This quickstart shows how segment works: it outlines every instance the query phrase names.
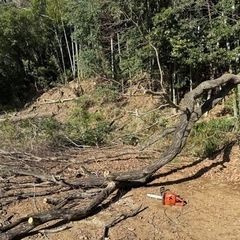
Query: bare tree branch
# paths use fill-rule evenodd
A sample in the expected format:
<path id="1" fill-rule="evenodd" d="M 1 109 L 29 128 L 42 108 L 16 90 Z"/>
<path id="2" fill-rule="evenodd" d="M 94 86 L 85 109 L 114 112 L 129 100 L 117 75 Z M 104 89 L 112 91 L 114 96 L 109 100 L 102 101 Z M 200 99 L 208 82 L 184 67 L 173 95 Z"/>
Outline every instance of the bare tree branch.
<path id="1" fill-rule="evenodd" d="M 139 213 L 145 210 L 147 208 L 143 208 L 142 210 L 142 206 L 139 206 L 139 207 L 135 209 L 129 213 L 124 213 L 118 216 L 112 220 L 109 224 L 105 226 L 103 234 L 102 240 L 106 239 L 108 236 L 109 228 L 113 227 L 114 226 L 120 222 L 130 217 L 134 217 L 135 216 Z"/>

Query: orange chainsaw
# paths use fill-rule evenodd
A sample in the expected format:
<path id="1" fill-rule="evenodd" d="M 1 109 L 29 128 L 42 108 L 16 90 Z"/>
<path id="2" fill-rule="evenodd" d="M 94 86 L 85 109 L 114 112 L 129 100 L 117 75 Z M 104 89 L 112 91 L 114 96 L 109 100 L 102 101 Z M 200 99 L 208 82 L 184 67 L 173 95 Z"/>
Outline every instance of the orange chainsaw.
<path id="1" fill-rule="evenodd" d="M 160 190 L 161 195 L 147 194 L 147 196 L 153 198 L 157 199 L 162 200 L 163 205 L 169 205 L 184 206 L 187 202 L 182 198 L 178 195 L 177 195 L 169 190 L 170 189 L 166 189 L 163 187 L 161 187 Z"/>

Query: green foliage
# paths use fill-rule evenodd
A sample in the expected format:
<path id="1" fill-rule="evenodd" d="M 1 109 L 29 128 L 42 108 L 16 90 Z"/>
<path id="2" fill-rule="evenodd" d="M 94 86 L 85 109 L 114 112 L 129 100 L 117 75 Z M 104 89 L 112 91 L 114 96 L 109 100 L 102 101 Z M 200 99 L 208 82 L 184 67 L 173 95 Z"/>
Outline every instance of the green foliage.
<path id="1" fill-rule="evenodd" d="M 119 90 L 116 86 L 107 84 L 102 84 L 97 86 L 95 91 L 93 95 L 93 99 L 94 99 L 96 104 L 99 105 L 106 103 L 108 103 L 116 101 L 119 95 Z"/>
<path id="2" fill-rule="evenodd" d="M 166 128 L 169 124 L 169 119 L 165 118 L 163 112 L 164 111 L 156 111 L 156 110 L 145 114 L 142 118 L 144 122 L 144 124 L 146 128 L 147 133 L 153 134 L 157 132 L 158 131 L 162 131 L 159 129 L 163 129 Z"/>
<path id="3" fill-rule="evenodd" d="M 239 58 L 236 52 L 239 47 L 239 43 L 238 39 L 239 33 L 239 25 L 237 22 L 237 9 L 239 10 L 239 3 L 232 0 L 225 0 L 214 2 L 205 2 L 200 0 L 198 1 L 179 1 L 169 2 L 167 6 L 156 13 L 153 19 L 154 27 L 150 33 L 150 37 L 158 47 L 162 56 L 165 52 L 168 57 L 168 62 L 162 59 L 163 64 L 167 63 L 168 69 L 173 69 L 175 75 L 189 77 L 195 76 L 195 79 L 201 79 L 193 84 L 196 84 L 207 79 L 213 78 L 220 75 L 225 71 L 234 70 L 237 74 L 239 63 Z M 208 9 L 208 3 L 210 4 Z"/>
<path id="4" fill-rule="evenodd" d="M 67 144 L 70 145 L 74 144 L 99 145 L 107 142 L 109 134 L 112 130 L 109 122 L 100 111 L 90 111 L 91 108 L 115 101 L 118 95 L 117 87 L 116 89 L 113 85 L 104 84 L 96 86 L 96 90 L 90 95 L 82 95 L 77 102 L 77 107 L 71 112 L 68 120 L 64 123 L 60 123 L 56 120 L 52 118 L 48 118 L 32 120 L 21 121 L 17 123 L 13 123 L 9 121 L 5 121 L 0 124 L 0 139 L 6 146 L 10 146 L 11 144 L 16 147 L 20 147 L 29 148 L 35 145 L 41 145 L 41 143 L 45 142 L 49 144 L 49 146 L 58 146 Z"/>
<path id="5" fill-rule="evenodd" d="M 89 109 L 89 108 L 94 106 L 96 104 L 95 99 L 91 96 L 87 94 L 82 95 L 84 96 L 80 96 L 82 97 L 76 100 L 75 101 L 84 109 Z"/>
<path id="6" fill-rule="evenodd" d="M 131 133 L 127 133 L 129 134 L 126 134 L 123 136 L 122 137 L 123 144 L 129 145 L 133 145 L 134 146 L 138 144 L 140 140 L 139 136 L 137 134 Z"/>
<path id="7" fill-rule="evenodd" d="M 198 123 L 193 127 L 192 132 L 189 138 L 187 146 L 187 151 L 195 156 L 199 157 L 203 157 L 209 156 L 232 140 L 233 135 L 232 133 L 236 125 L 237 121 L 236 119 L 232 118 L 222 118 L 220 119 L 215 119 Z"/>
<path id="8" fill-rule="evenodd" d="M 86 109 L 81 107 L 77 107 L 73 112 L 72 115 L 66 123 L 64 124 L 63 129 L 64 134 L 70 139 L 77 144 L 98 145 L 105 143 L 107 140 L 108 134 L 110 133 L 111 129 L 109 125 L 109 123 L 101 114 L 97 112 L 95 113 L 91 113 Z"/>
<path id="9" fill-rule="evenodd" d="M 140 73 L 146 73 L 152 78 L 159 78 L 159 70 L 155 53 L 150 44 L 155 46 L 159 54 L 159 58 L 164 75 L 164 85 L 170 88 L 177 85 L 184 86 L 186 78 L 193 80 L 193 86 L 204 80 L 219 76 L 224 72 L 230 70 L 237 74 L 240 70 L 239 17 L 240 5 L 238 1 L 231 0 L 211 1 L 155 1 L 149 0 L 140 2 L 135 0 L 120 1 L 78 0 L 51 0 L 32 0 L 25 3 L 24 8 L 17 7 L 13 2 L 0 4 L 0 104 L 5 105 L 19 105 L 35 94 L 37 90 L 52 86 L 56 82 L 76 77 L 80 78 L 102 76 L 113 79 L 121 84 L 127 84 L 127 80 Z"/>
<path id="10" fill-rule="evenodd" d="M 52 118 L 45 118 L 39 121 L 36 121 L 35 126 L 36 130 L 37 128 L 38 133 L 37 133 L 40 138 L 45 139 L 50 142 L 54 142 L 53 143 L 57 140 L 59 133 L 60 130 L 61 132 L 61 124 L 56 120 Z"/>
<path id="11" fill-rule="evenodd" d="M 89 94 L 85 94 L 81 96 L 82 97 L 76 100 L 79 105 L 84 109 L 87 109 L 94 106 L 100 106 L 104 104 L 106 104 L 117 101 L 117 100 L 119 96 L 119 88 L 113 85 L 101 83 L 102 84 L 97 84 L 97 85 L 94 91 L 91 95 Z"/>
<path id="12" fill-rule="evenodd" d="M 222 111 L 222 115 L 225 116 L 232 116 L 237 117 L 234 114 L 234 104 L 236 103 L 235 94 L 234 92 L 236 91 L 234 89 L 229 95 L 227 99 L 226 98 L 223 105 L 224 107 Z"/>
<path id="13" fill-rule="evenodd" d="M 27 120 L 16 123 L 5 121 L 0 124 L 0 140 L 2 143 L 2 148 L 10 148 L 23 149 L 40 148 L 44 146 L 52 147 L 56 146 L 67 145 L 73 146 L 73 144 L 98 145 L 106 143 L 108 139 L 108 135 L 113 129 L 109 126 L 109 122 L 99 113 L 90 113 L 88 110 L 81 107 L 77 107 L 69 118 L 65 123 L 60 123 L 56 120 L 52 118 L 48 118 L 32 120 Z"/>
<path id="14" fill-rule="evenodd" d="M 22 141 L 22 135 L 18 130 L 18 129 L 15 125 L 8 121 L 6 121 L 0 124 L 0 138 L 3 145 L 2 147 L 9 146 L 11 144 L 15 145 L 14 143 L 19 140 Z"/>
<path id="15" fill-rule="evenodd" d="M 53 38 L 54 34 L 50 29 L 51 23 L 48 19 L 43 17 L 44 14 L 43 1 L 37 0 L 34 3 L 40 3 L 35 5 L 32 9 L 24 9 L 15 7 L 13 4 L 1 4 L 0 7 L 0 84 L 0 102 L 4 104 L 11 102 L 11 105 L 20 105 L 35 94 L 37 89 L 35 87 L 44 83 L 44 87 L 57 78 L 58 72 L 58 68 L 53 56 L 55 51 L 52 47 L 54 43 Z"/>
<path id="16" fill-rule="evenodd" d="M 48 144 L 52 145 L 56 144 L 55 140 L 56 141 L 59 134 L 60 124 L 55 120 L 51 118 L 44 119 L 32 120 L 27 120 L 15 123 L 9 121 L 5 121 L 0 124 L 0 139 L 2 143 L 2 148 L 13 148 L 26 149 L 31 150 L 32 147 L 37 148 L 38 146 L 41 147 L 41 144 Z"/>
<path id="17" fill-rule="evenodd" d="M 105 60 L 102 53 L 102 48 L 100 44 L 99 37 L 99 33 L 100 29 L 99 22 L 101 11 L 101 1 L 92 0 L 88 1 L 80 0 L 78 1 L 66 1 L 66 7 L 67 11 L 65 12 L 64 16 L 70 28 L 74 29 L 70 36 L 77 42 L 79 42 L 80 49 L 78 64 L 79 68 L 81 72 L 84 77 L 89 77 L 102 75 L 104 71 Z"/>

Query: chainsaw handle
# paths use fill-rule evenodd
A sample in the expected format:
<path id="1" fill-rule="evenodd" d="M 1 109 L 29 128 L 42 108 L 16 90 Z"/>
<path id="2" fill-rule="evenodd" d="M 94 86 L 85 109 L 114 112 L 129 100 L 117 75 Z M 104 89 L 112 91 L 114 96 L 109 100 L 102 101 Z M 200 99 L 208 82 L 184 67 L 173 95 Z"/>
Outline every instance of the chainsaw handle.
<path id="1" fill-rule="evenodd" d="M 170 189 L 165 189 L 165 187 L 160 187 L 160 193 L 162 196 L 168 191 L 170 191 Z"/>

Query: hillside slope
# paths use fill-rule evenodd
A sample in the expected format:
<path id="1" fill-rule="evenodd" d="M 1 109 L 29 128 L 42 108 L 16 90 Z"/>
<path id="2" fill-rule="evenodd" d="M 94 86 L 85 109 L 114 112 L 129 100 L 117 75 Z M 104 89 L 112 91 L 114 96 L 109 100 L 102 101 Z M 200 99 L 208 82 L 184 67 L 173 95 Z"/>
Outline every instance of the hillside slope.
<path id="1" fill-rule="evenodd" d="M 157 178 L 146 186 L 123 192 L 120 200 L 111 199 L 109 204 L 103 206 L 99 213 L 81 221 L 67 223 L 68 229 L 54 233 L 40 232 L 33 236 L 25 238 L 29 240 L 40 239 L 44 237 L 54 240 L 83 239 L 100 239 L 103 233 L 104 226 L 118 216 L 128 213 L 141 205 L 146 209 L 134 217 L 127 219 L 115 225 L 109 232 L 109 239 L 113 240 L 128 239 L 137 239 L 142 240 L 157 239 L 169 240 L 176 239 L 192 239 L 196 240 L 207 239 L 238 240 L 240 233 L 239 211 L 240 197 L 240 150 L 237 144 L 233 145 L 229 144 L 210 158 L 197 158 L 184 152 L 172 162 L 166 165 L 157 172 Z M 103 147 L 81 148 L 61 148 L 53 152 L 49 151 L 39 152 L 39 158 L 27 153 L 22 155 L 18 152 L 0 152 L 0 161 L 1 165 L 9 164 L 13 167 L 28 168 L 40 173 L 55 176 L 59 175 L 63 178 L 78 178 L 82 176 L 81 170 L 82 166 L 97 176 L 112 173 L 139 169 L 157 159 L 169 141 L 157 143 L 149 148 L 149 151 L 139 154 L 130 152 L 126 155 L 126 150 L 137 150 L 141 143 L 124 140 L 132 145 L 123 145 L 124 136 L 132 136 L 139 137 L 143 142 L 156 135 L 168 125 L 174 124 L 178 115 L 168 109 L 159 110 L 164 104 L 160 99 L 145 95 L 133 89 L 134 95 L 127 93 L 116 101 L 106 101 L 106 91 L 95 94 L 98 85 L 97 81 L 82 83 L 83 95 L 77 96 L 75 87 L 70 85 L 66 87 L 60 87 L 52 89 L 45 93 L 29 106 L 14 115 L 19 119 L 32 113 L 35 118 L 48 115 L 62 122 L 69 118 L 74 108 L 86 102 L 78 99 L 87 98 L 88 110 L 94 112 L 99 111 L 115 123 L 115 130 L 111 142 Z M 5 196 L 1 208 L 0 222 L 3 226 L 10 215 L 13 221 L 24 216 L 46 210 L 51 207 L 43 201 L 46 196 L 37 196 L 37 192 L 50 190 L 42 186 L 38 189 L 38 183 L 31 178 L 17 175 L 13 178 L 7 174 L 0 177 L 1 196 L 9 194 L 11 203 L 7 205 Z M 162 205 L 161 201 L 148 198 L 147 193 L 159 194 L 161 186 L 165 186 L 183 197 L 188 203 L 183 207 L 172 206 L 172 207 Z M 68 194 L 63 191 L 55 193 L 53 197 L 57 199 Z M 23 198 L 18 197 L 29 192 L 33 192 L 35 197 Z M 222 110 L 220 106 L 210 117 L 217 116 Z M 16 186 L 27 186 L 23 191 Z M 18 196 L 16 201 L 12 202 L 12 196 Z M 94 104 L 89 96 L 94 96 Z"/>

